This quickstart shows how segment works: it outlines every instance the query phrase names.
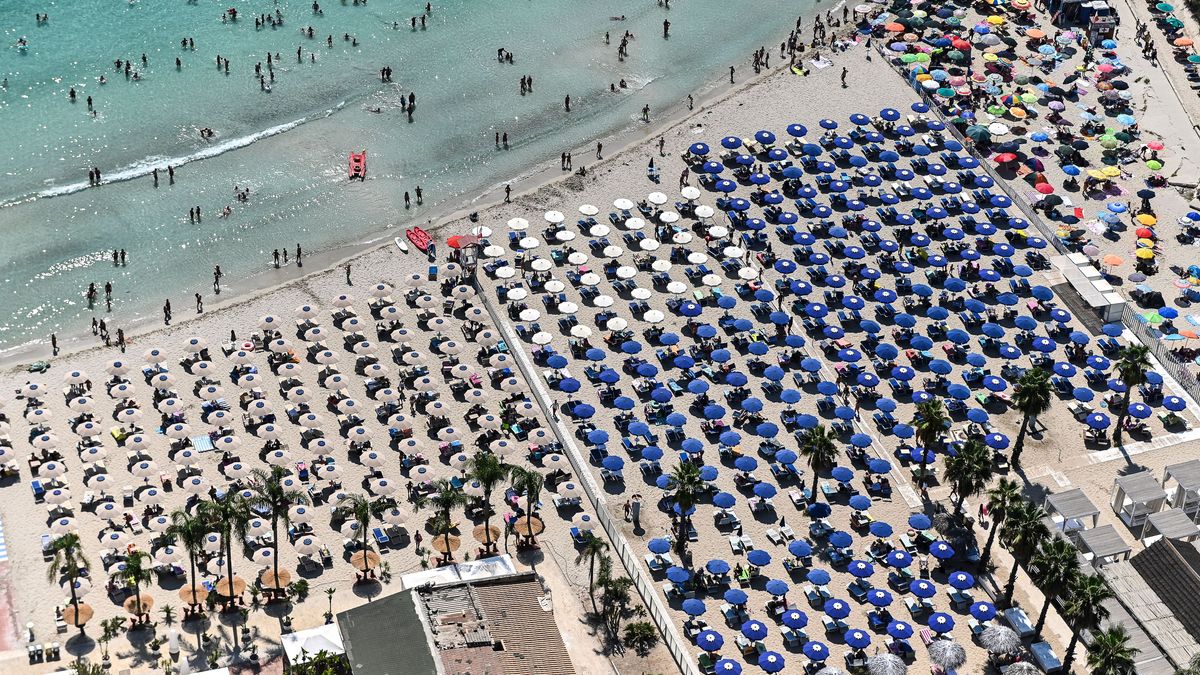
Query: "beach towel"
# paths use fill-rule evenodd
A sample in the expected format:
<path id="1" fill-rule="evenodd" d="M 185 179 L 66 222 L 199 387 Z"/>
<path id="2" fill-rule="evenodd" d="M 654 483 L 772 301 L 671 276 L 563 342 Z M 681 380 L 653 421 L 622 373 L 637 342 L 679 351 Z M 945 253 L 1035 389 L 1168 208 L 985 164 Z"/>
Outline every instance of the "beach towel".
<path id="1" fill-rule="evenodd" d="M 814 68 L 821 69 L 826 68 L 832 65 L 831 61 L 824 59 L 818 60 L 809 60 L 810 64 L 812 64 Z"/>

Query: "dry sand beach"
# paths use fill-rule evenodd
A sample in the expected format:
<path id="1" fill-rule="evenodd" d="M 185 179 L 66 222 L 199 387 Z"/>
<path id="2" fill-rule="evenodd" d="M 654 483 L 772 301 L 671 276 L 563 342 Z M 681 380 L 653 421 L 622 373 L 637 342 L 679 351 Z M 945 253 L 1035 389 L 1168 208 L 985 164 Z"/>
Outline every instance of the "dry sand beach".
<path id="1" fill-rule="evenodd" d="M 813 415 L 827 425 L 838 421 L 833 407 L 826 409 L 815 383 L 819 381 L 837 382 L 848 361 L 837 349 L 822 353 L 821 342 L 845 339 L 869 361 L 873 354 L 863 345 L 864 332 L 846 329 L 844 337 L 831 338 L 801 329 L 804 313 L 793 311 L 796 334 L 806 333 L 806 345 L 783 348 L 771 341 L 776 328 L 753 313 L 754 291 L 742 296 L 737 287 L 757 279 L 770 292 L 778 280 L 789 276 L 762 262 L 763 248 L 745 251 L 721 221 L 691 217 L 644 222 L 636 228 L 625 218 L 610 224 L 606 217 L 617 200 L 645 201 L 649 192 L 666 193 L 666 205 L 651 204 L 650 211 L 672 211 L 671 203 L 692 201 L 691 206 L 716 207 L 721 194 L 707 190 L 690 200 L 680 196 L 678 177 L 696 163 L 681 158 L 694 142 L 710 143 L 717 154 L 722 136 L 734 135 L 750 140 L 758 129 L 772 130 L 783 140 L 787 126 L 799 122 L 808 125 L 810 141 L 820 135 L 819 119 L 835 119 L 848 129 L 846 120 L 855 112 L 873 116 L 884 107 L 906 112 L 919 99 L 912 89 L 885 64 L 879 51 L 861 45 L 831 55 L 832 64 L 802 78 L 787 70 L 767 74 L 681 119 L 666 123 L 648 137 L 598 161 L 587 162 L 587 172 L 514 193 L 512 202 L 469 207 L 478 211 L 478 224 L 490 229 L 489 243 L 501 251 L 483 256 L 478 289 L 508 318 L 496 327 L 471 291 L 456 291 L 459 279 L 447 280 L 446 260 L 439 261 L 439 279 L 428 280 L 429 264 L 414 252 L 404 256 L 389 243 L 341 261 L 311 259 L 305 269 L 325 269 L 246 297 L 232 298 L 197 316 L 186 306 L 177 306 L 174 325 L 132 333 L 127 354 L 99 348 L 59 356 L 45 374 L 29 374 L 16 367 L 0 375 L 0 410 L 9 420 L 0 437 L 9 437 L 11 450 L 2 459 L 16 464 L 17 475 L 5 478 L 0 516 L 9 560 L 0 564 L 7 608 L 0 616 L 8 622 L 6 672 L 50 672 L 56 664 L 27 666 L 24 647 L 28 625 L 38 642 L 62 641 L 64 655 L 98 658 L 99 623 L 105 618 L 129 615 L 120 602 L 106 596 L 104 550 L 129 547 L 159 555 L 153 521 L 156 507 L 168 514 L 190 502 L 188 479 L 197 474 L 206 483 L 194 489 L 199 495 L 240 475 L 239 462 L 249 468 L 268 468 L 272 457 L 262 450 L 270 434 L 256 435 L 246 428 L 243 418 L 261 400 L 277 418 L 278 438 L 287 452 L 273 461 L 293 473 L 303 461 L 313 474 L 305 485 L 324 495 L 313 507 L 312 534 L 333 553 L 331 567 L 300 567 L 301 552 L 282 537 L 279 567 L 309 581 L 309 599 L 288 607 L 294 628 L 318 625 L 327 607 L 324 589 L 334 589 L 333 612 L 364 602 L 372 595 L 389 592 L 389 583 L 356 584 L 350 551 L 343 555 L 342 544 L 350 532 L 329 507 L 338 490 L 316 470 L 318 454 L 337 456 L 340 490 L 350 493 L 396 493 L 402 512 L 394 517 L 407 531 L 410 539 L 380 555 L 393 578 L 423 568 L 412 536 L 420 531 L 426 550 L 435 537 L 425 526 L 431 509 L 417 509 L 405 500 L 404 484 L 461 475 L 463 466 L 452 451 L 442 460 L 439 446 L 457 437 L 444 430 L 457 427 L 476 403 L 498 418 L 509 397 L 514 398 L 497 438 L 509 440 L 505 461 L 544 472 L 566 462 L 561 456 L 548 462 L 529 447 L 553 442 L 552 425 L 559 424 L 572 436 L 573 451 L 586 462 L 590 456 L 588 431 L 577 432 L 587 422 L 608 434 L 607 452 L 624 458 L 623 481 L 612 480 L 598 456 L 590 465 L 591 479 L 606 492 L 601 503 L 615 518 L 638 496 L 641 523 L 624 522 L 623 535 L 641 557 L 650 541 L 671 535 L 671 503 L 657 483 L 658 475 L 640 471 L 640 450 L 624 450 L 620 441 L 632 435 L 616 421 L 618 410 L 600 382 L 589 382 L 586 371 L 598 365 L 571 344 L 581 339 L 604 351 L 602 364 L 620 373 L 618 388 L 623 395 L 645 394 L 630 411 L 639 419 L 653 419 L 659 412 L 649 394 L 670 379 L 679 380 L 683 390 L 673 394 L 674 410 L 688 414 L 679 431 L 681 438 L 704 439 L 700 462 L 717 470 L 713 491 L 735 495 L 740 523 L 736 528 L 716 524 L 721 511 L 706 499 L 698 505 L 694 520 L 696 539 L 688 544 L 688 567 L 701 570 L 710 559 L 748 565 L 746 556 L 732 553 L 728 538 L 734 533 L 753 539 L 756 549 L 768 551 L 772 558 L 765 576 L 742 587 L 749 596 L 747 607 L 755 618 L 766 618 L 765 605 L 773 596 L 764 589 L 766 577 L 789 583 L 788 606 L 804 609 L 809 616 L 808 637 L 830 644 L 830 664 L 841 666 L 843 654 L 851 652 L 843 638 L 821 635 L 822 603 L 806 603 L 804 572 L 790 577 L 781 564 L 789 556 L 786 541 L 776 546 L 769 541 L 786 526 L 794 529 L 797 540 L 807 537 L 811 518 L 791 502 L 790 493 L 813 484 L 812 470 L 797 462 L 806 471 L 799 479 L 779 478 L 772 511 L 755 514 L 746 506 L 757 496 L 743 479 L 749 472 L 774 483 L 766 457 L 758 453 L 757 417 L 773 423 L 795 414 Z M 1030 494 L 1082 486 L 1102 513 L 1102 522 L 1112 522 L 1132 546 L 1137 540 L 1106 507 L 1113 477 L 1130 461 L 1161 473 L 1161 468 L 1197 451 L 1195 432 L 1165 429 L 1156 417 L 1148 419 L 1152 440 L 1128 440 L 1121 450 L 1085 441 L 1085 423 L 1067 407 L 1075 402 L 1068 396 L 1056 398 L 1050 411 L 1039 417 L 1043 430 L 1027 437 L 1021 475 Z M 588 567 L 571 542 L 570 528 L 583 525 L 591 507 L 585 498 L 582 510 L 558 510 L 548 504 L 556 496 L 579 496 L 568 489 L 543 492 L 541 555 L 513 554 L 519 568 L 539 570 L 554 594 L 558 621 L 575 659 L 575 671 L 670 672 L 675 667 L 661 645 L 643 660 L 629 652 L 613 655 L 613 665 L 595 653 L 601 641 L 580 627 L 579 618 L 588 613 Z M 890 424 L 876 424 L 872 418 L 880 410 L 864 400 L 858 406 L 849 393 L 853 380 L 831 395 L 834 404 L 854 408 L 850 431 L 873 436 L 865 455 L 890 461 L 891 496 L 870 501 L 870 517 L 896 525 L 897 538 L 911 515 L 952 505 L 951 487 L 941 481 L 922 494 L 913 484 L 912 466 L 896 454 L 902 443 Z M 694 321 L 746 320 L 751 330 L 722 327 L 714 340 L 727 342 L 732 354 L 726 370 L 753 374 L 748 395 L 762 403 L 754 412 L 739 409 L 742 393 L 727 403 L 725 396 L 733 388 L 712 375 L 693 379 L 670 357 L 659 358 L 655 352 L 668 348 L 645 335 L 647 327 L 682 334 L 681 348 L 699 341 L 675 302 L 703 298 L 705 316 Z M 42 536 L 77 531 L 94 574 L 82 599 L 95 611 L 85 638 L 56 633 L 53 606 L 63 601 L 64 590 L 48 580 L 41 550 Z M 1175 167 L 1185 167 L 1197 141 L 1184 124 L 1186 113 L 1163 99 L 1155 84 L 1163 75 L 1135 58 L 1129 60 L 1137 73 L 1147 68 L 1149 82 L 1139 86 L 1136 104 L 1147 111 L 1142 122 L 1143 134 L 1162 139 L 1169 150 L 1162 156 Z M 265 316 L 273 316 L 299 359 L 289 372 L 274 373 L 268 364 L 269 345 L 238 357 L 240 343 L 260 331 Z M 963 673 L 984 672 L 988 652 L 971 641 L 967 611 L 942 589 L 932 603 L 959 622 L 952 634 L 966 649 L 967 662 L 957 670 Z M 116 670 L 148 671 L 153 663 L 145 644 L 150 634 L 136 631 L 111 642 Z M 179 589 L 188 583 L 172 573 L 143 586 L 142 591 L 152 599 L 159 637 L 167 631 L 159 610 L 169 604 L 182 613 Z M 1017 438 L 1021 415 L 994 398 L 975 406 L 983 390 L 974 385 L 966 403 L 989 411 L 989 432 Z M 278 607 L 251 611 L 249 622 L 258 649 L 269 654 L 277 643 L 282 613 Z M 207 622 L 183 627 L 184 655 L 192 653 L 200 630 L 216 637 L 222 651 L 232 642 L 229 614 L 212 613 Z M 496 360 L 488 342 L 508 334 L 521 336 L 509 348 L 536 355 L 536 380 L 527 383 L 511 359 Z M 406 431 L 392 414 L 408 416 L 415 441 L 403 451 L 422 454 L 430 463 L 402 470 L 397 454 L 388 448 L 388 428 Z M 173 440 L 212 433 L 240 439 L 230 458 L 223 460 L 221 449 L 180 457 L 188 448 L 172 449 Z M 212 377 L 222 396 L 204 395 L 201 375 L 180 364 L 190 354 L 187 344 L 194 337 L 207 344 Z M 734 638 L 742 624 L 727 626 L 721 616 L 722 594 L 715 592 L 704 598 L 708 609 L 701 617 L 727 639 L 721 656 L 737 658 Z M 828 521 L 834 530 L 853 533 L 861 555 L 870 537 L 852 526 L 848 497 L 835 490 L 827 500 L 834 505 Z M 666 604 L 676 631 L 686 634 L 688 615 L 660 570 L 642 570 L 654 579 L 660 601 Z M 781 385 L 801 391 L 799 403 L 789 404 L 760 386 L 760 373 L 776 359 L 788 368 Z M 286 412 L 301 400 L 279 381 L 292 377 L 311 392 L 311 407 L 320 420 L 307 425 L 289 422 Z M 129 409 L 125 393 L 109 391 L 112 363 L 119 358 L 131 365 L 128 383 L 141 414 L 122 419 L 120 411 Z M 766 621 L 765 648 L 784 656 L 796 673 L 806 660 L 798 647 L 788 647 L 774 621 Z M 256 544 L 235 556 L 234 571 L 250 584 L 271 566 L 251 557 L 263 550 L 260 531 Z M 663 453 L 661 472 L 668 476 L 681 460 L 682 442 L 668 439 L 668 425 L 660 423 L 651 426 Z M 404 408 L 377 420 L 375 409 L 404 388 L 409 399 L 422 390 L 430 395 L 419 410 Z M 355 348 L 358 332 L 375 344 L 382 376 L 390 377 L 391 394 L 367 385 L 371 366 L 367 348 Z M 155 395 L 155 385 L 141 373 L 152 348 L 165 352 L 160 360 L 171 376 L 162 386 L 173 393 Z M 980 577 L 973 600 L 985 600 L 1007 576 L 1013 560 L 997 546 L 995 584 Z M 111 431 L 134 419 L 144 429 L 145 448 L 132 457 L 128 439 L 118 443 Z M 1164 189 L 1156 201 L 1165 224 L 1188 212 L 1186 199 Z M 827 585 L 834 597 L 845 598 L 854 577 L 845 569 L 822 561 L 815 565 L 832 573 Z M 1068 626 L 1053 611 L 1044 636 L 1060 657 L 1071 636 Z M 439 237 L 468 233 L 478 225 L 467 220 L 464 211 L 436 221 Z M 185 431 L 157 434 L 162 400 L 173 398 L 180 402 L 167 407 L 189 426 Z M 59 466 L 32 476 L 27 457 L 44 449 L 62 453 Z M 1015 597 L 1033 617 L 1043 598 L 1022 574 Z M 544 394 L 554 402 L 553 419 L 547 419 L 536 405 L 526 411 L 516 398 L 531 390 Z M 914 390 L 936 377 L 919 353 L 914 361 L 901 350 L 896 364 L 917 368 Z M 720 432 L 710 433 L 713 418 L 728 424 L 736 415 L 743 444 L 719 443 Z M 313 306 L 313 318 L 330 336 L 319 342 L 297 324 L 299 307 Z M 1097 256 L 1131 254 L 1130 240 L 1096 238 Z M 381 455 L 377 461 L 345 447 L 357 428 Z M 35 501 L 31 489 L 32 480 L 60 484 L 67 494 Z M 395 302 L 395 313 L 409 333 L 396 336 L 390 326 L 377 333 L 377 322 L 387 321 L 385 300 Z M 1190 263 L 1192 248 L 1165 246 L 1161 265 Z M 476 555 L 475 523 L 466 519 L 460 526 L 461 550 Z M 949 570 L 967 567 L 959 558 L 943 570 L 936 560 L 926 558 L 934 581 L 946 584 Z M 773 224 L 766 229 L 773 255 L 791 257 L 793 243 L 776 238 Z M 644 381 L 631 357 L 642 359 L 661 370 L 657 385 Z M 913 400 L 896 396 L 895 420 L 905 424 L 913 419 Z M 914 634 L 913 672 L 923 672 L 930 664 L 927 651 Z M 665 227 L 666 239 L 654 252 L 636 243 L 639 234 L 654 240 L 656 227 Z M 458 432 L 468 448 L 491 424 L 486 421 Z M 937 321 L 914 309 L 914 333 L 926 335 Z M 865 629 L 868 607 L 852 602 L 851 628 Z M 540 275 L 553 276 L 562 288 L 549 293 L 528 283 Z M 229 420 L 213 419 L 209 398 L 228 400 Z M 610 253 L 589 250 L 588 241 L 605 237 L 622 250 Z M 546 346 L 571 359 L 563 368 L 551 368 L 546 362 Z M 757 469 L 744 472 L 735 466 L 734 454 L 760 458 Z M 949 383 L 961 383 L 970 366 L 956 360 L 947 376 Z M 838 438 L 839 465 L 849 465 L 850 433 Z M 1105 400 L 1108 392 L 1098 386 L 1092 408 L 1105 412 L 1117 399 Z M 114 499 L 113 528 L 99 511 L 105 492 Z M 1064 332 L 1083 331 L 1093 341 L 1104 336 L 1092 334 L 1077 318 L 1067 318 Z M 735 307 L 723 311 L 715 306 L 714 289 L 738 300 Z M 897 290 L 897 274 L 884 274 L 870 289 Z M 643 255 L 667 261 L 677 246 L 683 259 L 659 270 Z M 967 437 L 969 423 L 958 415 L 950 432 L 955 439 Z M 429 367 L 429 384 L 403 378 L 422 365 Z M 891 612 L 897 619 L 910 620 L 897 589 Z M 1027 279 L 1033 285 L 1056 283 L 1049 272 L 1038 270 Z M 499 490 L 493 500 L 498 518 L 512 511 Z M 715 278 L 685 275 L 685 268 L 706 264 Z M 805 371 L 795 365 L 806 356 L 822 360 L 819 370 Z M 325 428 L 328 450 L 313 445 L 312 428 Z M 882 652 L 888 637 L 875 633 L 867 654 Z M 789 428 L 780 425 L 778 441 L 788 448 L 796 447 Z M 772 343 L 765 360 L 749 350 L 751 342 Z M 595 212 L 603 231 L 575 223 Z M 707 381 L 712 390 L 693 394 L 686 381 Z M 711 403 L 729 409 L 706 421 L 703 411 Z M 15 397 L 31 382 L 38 383 L 45 393 Z M 591 405 L 596 416 L 576 419 L 577 404 Z M 187 558 L 161 554 L 167 565 L 187 567 Z M 558 388 L 563 377 L 583 384 L 573 393 Z M 611 339 L 615 327 L 619 318 L 633 334 Z M 883 326 L 883 342 L 897 342 L 894 324 Z M 842 274 L 843 255 L 834 253 L 830 273 Z M 220 568 L 204 566 L 201 577 L 216 582 Z M 243 381 L 246 367 L 257 368 L 261 382 Z M 97 432 L 87 431 L 80 414 L 93 414 Z M 584 254 L 585 263 L 568 263 L 569 248 Z M 1197 425 L 1196 409 L 1190 408 L 1181 415 L 1191 426 Z M 1010 339 L 1020 332 L 1009 318 L 1002 322 Z M 625 341 L 639 342 L 642 351 L 621 353 Z M 1011 364 L 1029 368 L 1031 354 L 1023 353 Z M 441 365 L 456 360 L 467 366 L 461 374 Z M 346 420 L 354 406 L 365 411 L 360 422 Z M 510 435 L 508 423 L 515 420 L 527 436 Z M 540 241 L 537 248 L 523 247 L 518 241 L 531 236 Z M 588 287 L 594 287 L 611 302 L 597 302 L 595 293 L 583 294 Z M 347 324 L 347 308 L 355 313 L 362 328 Z M 881 587 L 887 574 L 881 562 L 874 574 Z M 828 471 L 820 471 L 819 483 L 837 484 Z M 967 502 L 967 514 L 974 514 L 981 500 L 974 498 Z M 1151 276 L 1150 284 L 1169 284 L 1168 275 Z M 329 381 L 330 367 L 339 370 L 345 381 Z M 820 287 L 807 301 L 822 302 L 821 293 L 833 287 Z M 846 89 L 838 79 L 842 66 L 849 70 Z M 646 168 L 652 160 L 660 178 L 652 180 Z M 66 380 L 72 372 L 86 373 L 72 386 Z M 237 332 L 229 355 L 221 347 L 230 341 L 230 331 Z M 832 237 L 822 236 L 813 247 L 817 253 Z M 766 311 L 791 307 L 792 296 Z M 507 224 L 521 218 L 529 225 L 516 230 Z M 1083 657 L 1076 659 L 1075 672 L 1087 672 Z M 797 260 L 800 270 L 794 278 L 809 278 L 802 270 L 809 262 Z M 881 391 L 886 393 L 888 374 L 880 371 Z M 574 320 L 588 331 L 575 331 L 566 321 Z M 70 390 L 89 380 L 91 391 Z M 353 285 L 346 285 L 346 263 L 350 266 Z M 551 258 L 550 249 L 560 249 L 562 261 Z M 702 254 L 703 262 L 689 262 L 689 254 Z M 1015 309 L 1027 315 L 1027 297 Z M 388 284 L 392 290 L 372 291 L 378 283 Z M 504 260 L 513 274 L 498 273 Z M 593 283 L 581 280 L 588 273 L 599 276 Z M 862 262 L 877 264 L 878 251 Z M 124 501 L 125 487 L 133 490 L 131 501 Z M 701 650 L 689 643 L 687 649 L 693 657 Z M 1169 380 L 1164 386 L 1167 394 L 1176 393 Z M 133 524 L 125 525 L 124 513 L 131 513 Z M 98 498 L 89 505 L 83 504 L 88 494 Z M 46 431 L 54 440 L 36 441 Z M 536 313 L 523 315 L 519 303 Z M 698 181 L 694 172 L 688 176 L 691 186 Z M 154 462 L 150 468 L 137 468 L 144 461 Z M 445 301 L 452 303 L 452 311 L 443 312 Z M 951 314 L 950 328 L 961 327 Z M 968 536 L 985 536 L 978 527 Z M 733 446 L 719 455 L 718 445 Z M 806 371 L 816 379 L 805 385 Z M 746 668 L 757 668 L 756 661 L 746 661 Z M 724 227 L 725 234 L 714 233 L 714 226 Z M 420 288 L 407 302 L 405 293 Z M 631 311 L 630 302 L 646 303 Z M 520 286 L 525 298 L 511 292 Z M 92 403 L 79 403 L 80 393 Z M 563 217 L 546 218 L 554 210 Z M 446 339 L 458 344 L 445 349 Z M 740 277 L 741 268 L 754 271 Z M 573 283 L 568 274 L 582 277 Z M 742 184 L 739 195 L 750 190 Z M 511 543 L 506 537 L 501 552 Z"/>

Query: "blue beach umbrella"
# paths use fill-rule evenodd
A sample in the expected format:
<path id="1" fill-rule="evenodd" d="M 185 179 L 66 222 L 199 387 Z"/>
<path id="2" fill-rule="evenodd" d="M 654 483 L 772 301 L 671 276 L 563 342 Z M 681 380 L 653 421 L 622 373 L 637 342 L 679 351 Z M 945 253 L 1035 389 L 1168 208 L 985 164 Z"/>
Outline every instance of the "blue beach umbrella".
<path id="1" fill-rule="evenodd" d="M 830 654 L 826 645 L 818 641 L 809 641 L 803 645 L 802 651 L 806 657 L 815 662 L 823 662 L 829 658 Z"/>
<path id="2" fill-rule="evenodd" d="M 700 632 L 696 638 L 696 645 L 706 652 L 714 652 L 720 650 L 724 643 L 724 638 L 714 630 L 707 629 Z"/>
<path id="3" fill-rule="evenodd" d="M 690 616 L 699 616 L 704 614 L 706 610 L 706 606 L 702 600 L 695 598 L 691 598 L 683 601 L 682 606 L 683 611 Z"/>
<path id="4" fill-rule="evenodd" d="M 754 620 L 750 620 L 743 623 L 740 630 L 743 635 L 747 638 L 755 641 L 764 639 L 768 633 L 766 625 L 761 622 Z"/>
<path id="5" fill-rule="evenodd" d="M 950 632 L 954 628 L 955 622 L 950 615 L 943 612 L 936 612 L 930 616 L 927 623 L 928 627 L 938 634 L 942 634 Z"/>
<path id="6" fill-rule="evenodd" d="M 742 589 L 732 588 L 725 592 L 724 596 L 724 600 L 734 605 L 740 605 L 745 604 L 748 600 L 748 596 Z"/>

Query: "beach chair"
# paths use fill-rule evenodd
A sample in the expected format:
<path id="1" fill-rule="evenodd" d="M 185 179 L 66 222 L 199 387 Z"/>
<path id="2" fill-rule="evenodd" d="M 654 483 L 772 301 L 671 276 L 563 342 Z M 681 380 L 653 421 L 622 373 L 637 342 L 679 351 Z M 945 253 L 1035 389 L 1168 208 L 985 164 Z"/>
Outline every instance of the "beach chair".
<path id="1" fill-rule="evenodd" d="M 731 535 L 728 539 L 732 554 L 740 554 L 744 552 L 745 548 L 742 542 L 742 537 L 735 535 Z"/>
<path id="2" fill-rule="evenodd" d="M 381 549 L 387 547 L 390 542 L 390 536 L 382 529 L 377 527 L 372 529 L 372 536 Z"/>

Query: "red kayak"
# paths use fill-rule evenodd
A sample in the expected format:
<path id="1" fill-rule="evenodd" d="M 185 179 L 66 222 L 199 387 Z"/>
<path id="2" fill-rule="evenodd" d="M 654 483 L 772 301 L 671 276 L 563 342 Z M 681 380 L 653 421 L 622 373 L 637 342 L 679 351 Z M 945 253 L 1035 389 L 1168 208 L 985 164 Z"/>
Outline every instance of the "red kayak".
<path id="1" fill-rule="evenodd" d="M 413 228 L 406 231 L 406 235 L 409 240 L 419 251 L 423 252 L 427 251 L 432 242 L 430 235 L 420 228 Z"/>
<path id="2" fill-rule="evenodd" d="M 350 152 L 349 157 L 349 164 L 348 177 L 352 180 L 354 179 L 365 180 L 366 166 L 366 150 L 359 153 Z"/>

